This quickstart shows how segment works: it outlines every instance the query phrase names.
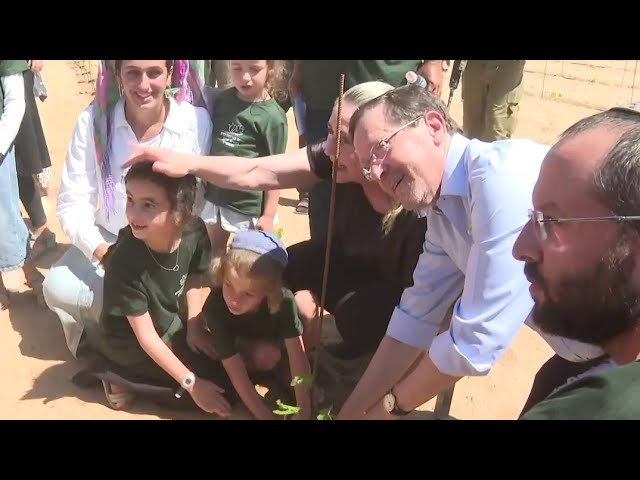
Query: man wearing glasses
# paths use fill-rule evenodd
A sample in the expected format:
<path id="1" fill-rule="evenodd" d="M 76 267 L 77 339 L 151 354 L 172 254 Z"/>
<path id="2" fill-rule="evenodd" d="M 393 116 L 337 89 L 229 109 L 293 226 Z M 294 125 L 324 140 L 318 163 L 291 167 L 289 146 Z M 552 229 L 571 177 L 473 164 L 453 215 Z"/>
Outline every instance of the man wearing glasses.
<path id="1" fill-rule="evenodd" d="M 398 418 L 449 388 L 462 376 L 485 375 L 508 348 L 516 332 L 525 321 L 539 331 L 528 319 L 533 305 L 522 264 L 511 255 L 514 242 L 528 220 L 532 191 L 548 148 L 525 139 L 487 143 L 463 137 L 440 100 L 419 87 L 409 86 L 393 90 L 361 107 L 351 118 L 351 132 L 355 148 L 366 175 L 406 209 L 419 211 L 426 215 L 428 227 L 423 252 L 414 271 L 414 285 L 406 290 L 391 318 L 387 332 L 358 385 L 343 406 L 338 418 Z M 601 356 L 601 348 L 542 333 L 554 350 L 569 360 L 581 361 Z M 453 316 L 444 317 L 453 303 Z"/>
<path id="2" fill-rule="evenodd" d="M 564 385 L 524 413 L 522 419 L 640 419 L 640 362 L 640 240 L 640 112 L 638 104 L 599 113 L 579 121 L 567 130 L 545 158 L 532 196 L 533 204 L 532 218 L 519 235 L 512 254 L 524 263 L 524 273 L 531 283 L 530 292 L 534 301 L 533 320 L 543 332 L 602 346 L 608 360 Z M 549 361 L 548 370 L 563 370 L 554 357 Z"/>

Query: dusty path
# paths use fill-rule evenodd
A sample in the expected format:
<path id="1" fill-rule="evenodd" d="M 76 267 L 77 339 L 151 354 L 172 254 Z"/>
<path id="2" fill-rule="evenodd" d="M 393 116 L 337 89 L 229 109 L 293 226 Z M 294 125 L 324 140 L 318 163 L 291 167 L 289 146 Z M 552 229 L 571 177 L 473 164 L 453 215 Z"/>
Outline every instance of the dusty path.
<path id="1" fill-rule="evenodd" d="M 3 367 L 4 389 L 0 401 L 0 419 L 151 419 L 164 418 L 210 418 L 205 415 L 168 412 L 146 403 L 137 403 L 130 412 L 116 412 L 107 407 L 101 389 L 85 390 L 76 388 L 69 380 L 77 372 L 77 364 L 67 351 L 59 323 L 52 313 L 36 308 L 30 293 L 18 293 L 9 311 L 0 312 L 0 363 Z M 547 78 L 544 98 L 540 93 L 544 61 L 530 61 L 527 65 L 527 93 L 522 105 L 522 119 L 517 136 L 526 136 L 549 143 L 572 122 L 602 106 L 629 98 L 631 73 L 627 73 L 623 93 L 613 90 L 608 77 L 603 74 L 593 82 L 591 77 L 580 80 L 580 73 L 591 67 L 565 62 L 562 74 Z M 534 373 L 552 352 L 539 337 L 524 326 L 520 331 L 513 345 L 488 376 L 461 380 L 457 385 L 451 412 L 453 417 L 461 419 L 512 419 L 516 417 L 528 393 Z M 78 114 L 92 99 L 90 85 L 80 82 L 72 61 L 46 61 L 43 75 L 49 91 L 49 99 L 39 105 L 55 171 L 54 185 L 57 185 L 68 142 Z M 285 230 L 285 240 L 288 244 L 308 238 L 307 217 L 293 214 L 297 191 L 283 191 L 279 215 Z M 39 266 L 45 274 L 51 263 L 63 253 L 67 245 L 52 209 L 57 191 L 52 189 L 48 210 L 50 225 L 58 234 L 61 245 L 57 251 L 43 258 Z M 20 274 L 10 274 L 6 283 L 18 291 L 25 291 Z M 461 104 L 458 91 L 451 110 L 457 120 L 461 120 Z M 295 148 L 297 144 L 295 128 L 290 112 L 291 135 L 288 147 Z M 423 410 L 433 410 L 434 400 L 423 406 Z M 234 418 L 248 418 L 240 410 Z M 448 89 L 443 87 L 443 99 L 448 95 Z M 418 411 L 412 417 L 425 418 Z M 555 73 L 559 66 L 557 62 L 552 65 Z M 610 74 L 620 76 L 613 67 Z M 566 80 L 573 70 L 575 78 Z"/>

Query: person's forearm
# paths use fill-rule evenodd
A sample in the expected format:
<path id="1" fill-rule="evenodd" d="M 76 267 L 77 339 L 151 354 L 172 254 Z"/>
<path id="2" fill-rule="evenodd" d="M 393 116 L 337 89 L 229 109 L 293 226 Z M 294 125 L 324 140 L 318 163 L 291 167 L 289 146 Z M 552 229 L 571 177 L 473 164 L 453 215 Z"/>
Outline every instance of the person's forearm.
<path id="1" fill-rule="evenodd" d="M 149 335 L 138 339 L 140 344 L 143 349 L 159 367 L 160 367 L 179 384 L 189 375 L 190 371 L 176 356 L 172 351 L 162 340 L 157 334 L 153 335 Z"/>
<path id="2" fill-rule="evenodd" d="M 427 354 L 426 354 L 413 371 L 393 388 L 393 392 L 396 398 L 398 408 L 407 412 L 414 410 L 454 385 L 460 377 L 454 377 L 441 373 Z M 376 420 L 395 419 L 399 418 L 388 413 L 384 408 L 382 402 L 378 402 L 371 408 L 363 418 L 366 420 Z"/>
<path id="3" fill-rule="evenodd" d="M 377 402 L 396 385 L 423 351 L 419 349 L 396 340 L 385 335 L 362 378 L 341 409 L 338 418 L 343 419 L 362 418 L 365 413 L 373 404 Z"/>
<path id="4" fill-rule="evenodd" d="M 263 420 L 275 419 L 275 415 L 266 407 L 262 397 L 257 392 L 247 373 L 243 360 L 239 354 L 236 354 L 221 361 L 235 389 L 243 403 L 256 419 Z"/>
<path id="5" fill-rule="evenodd" d="M 265 190 L 308 187 L 319 179 L 312 173 L 306 155 L 306 148 L 298 151 L 258 158 L 249 158 L 217 156 L 194 156 L 190 157 L 189 172 L 221 188 L 251 190 Z"/>
<path id="6" fill-rule="evenodd" d="M 192 274 L 188 276 L 185 287 L 185 297 L 187 305 L 187 323 L 198 319 L 198 316 L 202 309 L 202 304 L 200 292 L 202 285 L 202 275 L 196 274 Z"/>
<path id="7" fill-rule="evenodd" d="M 422 405 L 452 386 L 461 378 L 448 375 L 440 372 L 429 356 L 425 355 L 414 370 L 405 378 L 398 383 L 394 389 L 398 404 L 404 411 L 412 410 Z"/>
<path id="8" fill-rule="evenodd" d="M 277 209 L 279 202 L 280 194 L 280 190 L 266 190 L 265 193 L 264 206 L 262 214 L 264 216 L 268 216 L 273 219 L 275 217 Z"/>

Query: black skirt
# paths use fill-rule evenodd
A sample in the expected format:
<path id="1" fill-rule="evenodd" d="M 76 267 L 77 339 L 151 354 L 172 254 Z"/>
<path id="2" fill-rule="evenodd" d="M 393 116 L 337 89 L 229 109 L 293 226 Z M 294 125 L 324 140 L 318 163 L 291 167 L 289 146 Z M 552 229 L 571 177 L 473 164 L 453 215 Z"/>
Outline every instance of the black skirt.
<path id="1" fill-rule="evenodd" d="M 51 166 L 51 161 L 35 98 L 33 93 L 34 81 L 34 74 L 29 70 L 23 73 L 25 93 L 26 108 L 23 120 L 15 140 L 16 171 L 19 176 L 29 176 L 39 174 L 45 169 Z"/>

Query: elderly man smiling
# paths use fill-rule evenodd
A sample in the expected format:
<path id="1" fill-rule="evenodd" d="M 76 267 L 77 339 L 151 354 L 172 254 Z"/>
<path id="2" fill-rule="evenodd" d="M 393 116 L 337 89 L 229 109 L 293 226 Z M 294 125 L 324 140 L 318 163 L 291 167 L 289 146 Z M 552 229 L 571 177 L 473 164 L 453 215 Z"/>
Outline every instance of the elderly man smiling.
<path id="1" fill-rule="evenodd" d="M 362 106 L 352 118 L 351 129 L 356 150 L 367 176 L 407 209 L 424 212 L 428 225 L 423 251 L 414 273 L 414 285 L 406 290 L 392 316 L 387 332 L 362 379 L 343 406 L 338 419 L 387 419 L 398 418 L 447 389 L 463 376 L 487 374 L 508 347 L 518 329 L 528 319 L 533 306 L 522 264 L 512 256 L 513 243 L 528 220 L 532 191 L 548 148 L 529 140 L 516 139 L 487 143 L 463 137 L 441 101 L 425 90 L 414 85 L 395 89 Z M 601 348 L 545 334 L 546 341 L 562 356 L 571 360 L 585 360 L 600 356 Z M 440 332 L 444 316 L 453 303 L 453 316 L 444 319 L 447 328 Z"/>

